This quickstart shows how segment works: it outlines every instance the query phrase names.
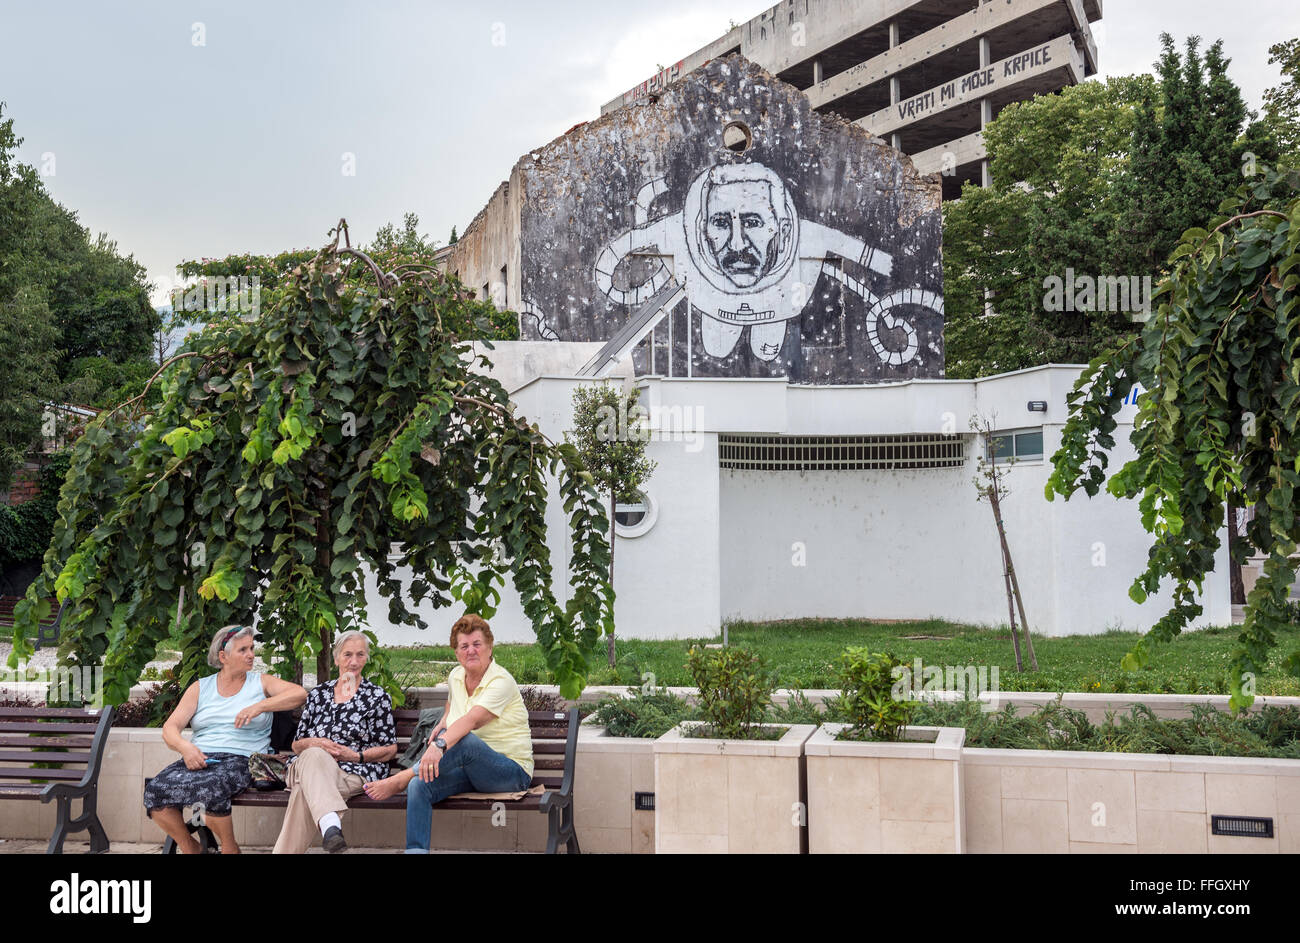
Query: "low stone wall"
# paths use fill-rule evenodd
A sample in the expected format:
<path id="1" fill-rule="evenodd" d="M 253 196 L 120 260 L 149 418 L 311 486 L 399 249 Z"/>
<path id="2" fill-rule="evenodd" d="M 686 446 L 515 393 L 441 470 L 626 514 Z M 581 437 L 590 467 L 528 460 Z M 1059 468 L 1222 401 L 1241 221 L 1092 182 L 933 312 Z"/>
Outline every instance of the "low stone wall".
<path id="1" fill-rule="evenodd" d="M 979 853 L 1300 853 L 1300 760 L 1290 760 L 967 748 L 963 750 L 968 852 Z M 1257 816 L 1274 819 L 1273 839 L 1211 835 L 1211 815 Z"/>

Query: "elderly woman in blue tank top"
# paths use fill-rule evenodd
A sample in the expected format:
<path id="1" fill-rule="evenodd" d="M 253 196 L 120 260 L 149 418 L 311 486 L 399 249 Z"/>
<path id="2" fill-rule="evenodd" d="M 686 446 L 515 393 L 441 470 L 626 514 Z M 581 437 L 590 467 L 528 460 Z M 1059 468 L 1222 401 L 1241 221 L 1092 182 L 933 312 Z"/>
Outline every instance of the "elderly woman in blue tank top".
<path id="1" fill-rule="evenodd" d="M 152 778 L 144 790 L 144 806 L 154 822 L 176 841 L 178 852 L 192 854 L 200 850 L 183 821 L 182 807 L 202 804 L 204 821 L 218 839 L 223 853 L 238 854 L 231 815 L 231 798 L 250 785 L 248 755 L 269 750 L 273 712 L 298 708 L 308 697 L 303 687 L 254 670 L 254 633 L 250 627 L 226 626 L 217 632 L 210 647 L 208 662 L 219 671 L 190 685 L 163 727 L 163 740 L 183 757 Z M 192 740 L 185 740 L 181 733 L 187 724 L 193 728 Z"/>

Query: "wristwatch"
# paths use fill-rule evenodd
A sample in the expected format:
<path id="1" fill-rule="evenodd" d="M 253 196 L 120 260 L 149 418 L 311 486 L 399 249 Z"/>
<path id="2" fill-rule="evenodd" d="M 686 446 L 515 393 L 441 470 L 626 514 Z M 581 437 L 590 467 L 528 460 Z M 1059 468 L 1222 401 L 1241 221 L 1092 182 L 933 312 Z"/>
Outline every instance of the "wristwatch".
<path id="1" fill-rule="evenodd" d="M 364 763 L 364 748 L 360 748 L 358 751 L 359 758 L 358 762 Z"/>
<path id="2" fill-rule="evenodd" d="M 447 746 L 445 740 L 441 737 L 437 737 L 431 742 L 436 746 L 445 754 L 447 750 Z"/>

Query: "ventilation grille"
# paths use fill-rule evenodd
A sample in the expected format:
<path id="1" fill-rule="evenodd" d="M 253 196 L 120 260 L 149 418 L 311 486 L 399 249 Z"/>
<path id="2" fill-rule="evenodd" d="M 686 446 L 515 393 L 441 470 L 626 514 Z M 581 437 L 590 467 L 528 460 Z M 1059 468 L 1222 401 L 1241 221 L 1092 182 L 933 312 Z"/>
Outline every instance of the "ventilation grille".
<path id="1" fill-rule="evenodd" d="M 816 437 L 720 435 L 720 464 L 721 468 L 775 471 L 805 471 L 960 467 L 965 464 L 966 444 L 959 435 L 917 435 Z"/>
<path id="2" fill-rule="evenodd" d="M 1212 834 L 1242 837 L 1272 838 L 1274 834 L 1272 818 L 1240 816 L 1226 816 L 1212 815 Z"/>

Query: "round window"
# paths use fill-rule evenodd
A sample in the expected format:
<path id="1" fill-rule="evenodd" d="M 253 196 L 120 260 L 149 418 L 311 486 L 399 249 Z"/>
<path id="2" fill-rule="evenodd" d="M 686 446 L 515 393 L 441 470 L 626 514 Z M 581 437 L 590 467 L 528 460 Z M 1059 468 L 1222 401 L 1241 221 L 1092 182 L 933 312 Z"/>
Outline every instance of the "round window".
<path id="1" fill-rule="evenodd" d="M 640 536 L 649 531 L 654 525 L 657 518 L 657 505 L 645 492 L 637 492 L 635 499 L 616 503 L 614 513 L 616 533 L 618 537 L 632 538 Z"/>

